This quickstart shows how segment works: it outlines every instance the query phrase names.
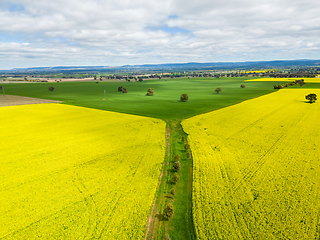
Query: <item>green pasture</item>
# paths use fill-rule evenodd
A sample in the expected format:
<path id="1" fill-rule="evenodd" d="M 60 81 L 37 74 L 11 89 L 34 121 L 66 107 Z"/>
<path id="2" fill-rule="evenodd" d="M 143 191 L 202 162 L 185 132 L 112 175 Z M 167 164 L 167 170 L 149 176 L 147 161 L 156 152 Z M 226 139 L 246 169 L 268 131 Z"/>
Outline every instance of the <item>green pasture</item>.
<path id="1" fill-rule="evenodd" d="M 98 109 L 158 118 L 166 120 L 173 119 L 179 120 L 193 116 L 227 106 L 252 98 L 257 97 L 275 91 L 273 87 L 277 82 L 245 82 L 243 81 L 251 78 L 240 77 L 238 78 L 202 78 L 190 79 L 186 78 L 174 79 L 147 80 L 142 82 L 70 82 L 5 84 L 5 93 L 7 94 L 57 100 L 63 101 L 67 104 Z M 186 102 L 180 102 L 180 95 L 184 93 L 187 93 L 190 99 Z M 155 96 L 146 96 L 147 88 L 154 88 Z M 117 92 L 119 86 L 127 87 L 128 93 Z M 220 87 L 222 90 L 219 94 L 215 93 L 216 87 Z M 51 93 L 47 88 L 51 86 L 55 88 Z M 241 84 L 245 84 L 245 88 L 240 87 Z M 104 91 L 106 91 L 106 101 L 105 98 Z"/>

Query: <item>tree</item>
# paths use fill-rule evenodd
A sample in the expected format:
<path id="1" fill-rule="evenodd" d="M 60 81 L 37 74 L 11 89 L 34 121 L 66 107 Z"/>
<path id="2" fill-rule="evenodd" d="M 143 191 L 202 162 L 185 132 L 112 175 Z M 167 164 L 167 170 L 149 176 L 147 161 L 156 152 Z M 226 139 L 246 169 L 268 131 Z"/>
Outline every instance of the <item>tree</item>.
<path id="1" fill-rule="evenodd" d="M 184 93 L 184 94 L 181 95 L 180 98 L 181 101 L 184 102 L 188 101 L 188 95 Z"/>
<path id="2" fill-rule="evenodd" d="M 122 89 L 122 93 L 128 93 L 128 90 L 127 89 L 123 87 Z"/>
<path id="3" fill-rule="evenodd" d="M 304 79 L 300 79 L 302 80 L 296 80 L 296 84 L 297 82 L 300 86 L 300 88 L 305 84 Z"/>
<path id="4" fill-rule="evenodd" d="M 310 103 L 312 103 L 316 101 L 317 99 L 317 95 L 313 93 L 307 95 L 304 97 L 308 100 L 309 100 Z"/>
<path id="5" fill-rule="evenodd" d="M 245 88 L 245 85 L 243 84 L 240 85 L 241 88 Z"/>
<path id="6" fill-rule="evenodd" d="M 174 209 L 172 203 L 168 203 L 165 209 L 164 210 L 164 217 L 168 220 L 172 217 L 174 213 Z"/>
<path id="7" fill-rule="evenodd" d="M 217 87 L 215 91 L 218 95 L 221 91 L 221 88 L 219 87 L 218 88 Z"/>
<path id="8" fill-rule="evenodd" d="M 173 168 L 177 171 L 179 171 L 181 168 L 180 162 L 178 161 L 177 161 L 173 164 Z"/>
<path id="9" fill-rule="evenodd" d="M 176 183 L 178 182 L 180 178 L 178 174 L 176 173 L 175 173 L 172 178 L 172 180 L 175 184 Z"/>
<path id="10" fill-rule="evenodd" d="M 149 96 L 153 96 L 154 94 L 154 89 L 153 88 L 149 88 L 146 95 Z"/>
<path id="11" fill-rule="evenodd" d="M 122 92 L 123 87 L 121 86 L 119 87 L 118 88 L 118 92 Z"/>
<path id="12" fill-rule="evenodd" d="M 53 91 L 54 89 L 54 87 L 49 87 L 48 89 L 49 91 Z"/>

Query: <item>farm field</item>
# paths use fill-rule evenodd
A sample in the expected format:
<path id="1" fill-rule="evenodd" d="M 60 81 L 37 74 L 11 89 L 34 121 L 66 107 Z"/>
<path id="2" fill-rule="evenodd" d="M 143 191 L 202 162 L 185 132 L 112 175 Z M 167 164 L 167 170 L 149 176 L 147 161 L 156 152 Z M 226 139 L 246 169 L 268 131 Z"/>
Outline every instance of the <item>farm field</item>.
<path id="1" fill-rule="evenodd" d="M 23 96 L 63 101 L 66 104 L 98 109 L 158 118 L 165 120 L 170 120 L 175 119 L 180 120 L 227 106 L 252 98 L 257 97 L 275 91 L 273 88 L 274 82 L 247 82 L 245 89 L 240 87 L 248 77 L 226 78 L 202 78 L 190 79 L 186 78 L 174 79 L 149 80 L 142 82 L 71 82 L 49 83 L 33 83 L 7 84 L 4 86 L 6 94 Z M 180 102 L 180 95 L 187 92 L 189 99 L 187 103 Z M 127 87 L 128 93 L 123 94 L 117 91 L 119 86 Z M 155 96 L 146 96 L 148 88 L 154 88 Z M 214 93 L 217 87 L 221 87 L 222 91 L 218 94 Z M 50 86 L 54 86 L 54 92 L 47 91 Z M 106 92 L 106 98 L 104 95 L 104 89 Z"/>
<path id="2" fill-rule="evenodd" d="M 291 82 L 297 80 L 304 79 L 304 82 L 309 83 L 320 83 L 320 78 L 318 77 L 316 78 L 262 78 L 246 80 L 245 82 L 259 81 L 263 82 L 261 81 L 266 81 L 266 82 L 270 81 L 272 82 L 276 81 L 277 82 L 281 81 L 286 82 Z"/>
<path id="3" fill-rule="evenodd" d="M 188 136 L 193 156 L 193 214 L 198 239 L 318 239 L 320 235 L 320 199 L 320 149 L 319 145 L 320 127 L 318 123 L 320 116 L 320 103 L 306 103 L 305 95 L 312 93 L 320 94 L 320 89 L 284 89 L 270 94 L 219 110 L 194 117 L 182 121 L 182 125 Z"/>
<path id="4" fill-rule="evenodd" d="M 165 124 L 162 120 L 53 103 L 43 104 L 0 107 L 0 128 L 1 136 L 0 141 L 1 163 L 0 174 L 1 178 L 0 197 L 0 239 L 140 239 L 144 238 L 146 220 L 153 201 L 165 152 Z"/>

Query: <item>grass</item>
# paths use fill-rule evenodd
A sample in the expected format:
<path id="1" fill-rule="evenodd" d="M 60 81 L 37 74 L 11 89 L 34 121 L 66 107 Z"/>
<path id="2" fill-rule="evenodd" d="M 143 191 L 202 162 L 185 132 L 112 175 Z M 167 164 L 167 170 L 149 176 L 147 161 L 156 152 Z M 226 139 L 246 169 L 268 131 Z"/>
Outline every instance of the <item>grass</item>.
<path id="1" fill-rule="evenodd" d="M 10 84 L 6 84 L 6 94 L 18 95 L 25 96 L 63 101 L 68 104 L 98 109 L 158 118 L 165 120 L 175 119 L 180 120 L 227 106 L 252 98 L 275 91 L 273 88 L 274 82 L 245 82 L 243 81 L 251 78 L 238 78 L 228 78 L 210 79 L 212 78 L 183 79 L 153 80 L 141 82 L 99 82 L 98 84 L 94 82 L 75 82 Z M 180 95 L 186 92 L 189 96 L 188 102 L 180 102 Z M 155 96 L 146 96 L 148 88 L 154 88 Z M 119 86 L 123 86 L 128 89 L 128 93 L 122 93 L 117 91 Z M 217 95 L 214 91 L 217 87 L 221 87 L 222 91 Z M 48 91 L 48 86 L 53 86 L 55 91 Z M 246 88 L 241 89 L 239 85 L 244 83 Z M 104 97 L 104 90 L 106 90 L 106 100 L 102 100 Z"/>

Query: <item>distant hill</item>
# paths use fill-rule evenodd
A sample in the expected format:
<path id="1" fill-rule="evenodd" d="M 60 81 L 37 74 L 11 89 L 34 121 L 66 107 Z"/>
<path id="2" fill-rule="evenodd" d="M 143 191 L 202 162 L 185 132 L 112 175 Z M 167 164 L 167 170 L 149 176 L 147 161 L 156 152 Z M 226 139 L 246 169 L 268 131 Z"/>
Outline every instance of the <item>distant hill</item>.
<path id="1" fill-rule="evenodd" d="M 186 63 L 150 64 L 140 65 L 126 65 L 121 68 L 128 69 L 194 69 L 203 70 L 211 68 L 216 69 L 228 69 L 233 68 L 231 69 L 244 68 L 246 69 L 251 68 L 284 68 L 297 67 L 316 66 L 320 66 L 320 60 L 280 60 L 276 61 L 261 61 L 239 62 L 225 62 L 203 63 L 198 63 L 194 62 Z"/>
<path id="2" fill-rule="evenodd" d="M 237 62 L 223 62 L 201 63 L 194 62 L 184 63 L 177 63 L 155 64 L 131 65 L 127 65 L 114 67 L 106 66 L 66 66 L 44 67 L 22 68 L 15 68 L 11 70 L 4 70 L 0 72 L 14 72 L 18 73 L 27 72 L 90 72 L 107 72 L 116 71 L 141 70 L 145 71 L 152 70 L 165 70 L 180 71 L 197 70 L 220 69 L 254 69 L 287 68 L 305 67 L 316 66 L 320 67 L 320 60 L 313 60 L 304 59 L 300 60 L 288 60 L 266 61 L 259 61 Z"/>

